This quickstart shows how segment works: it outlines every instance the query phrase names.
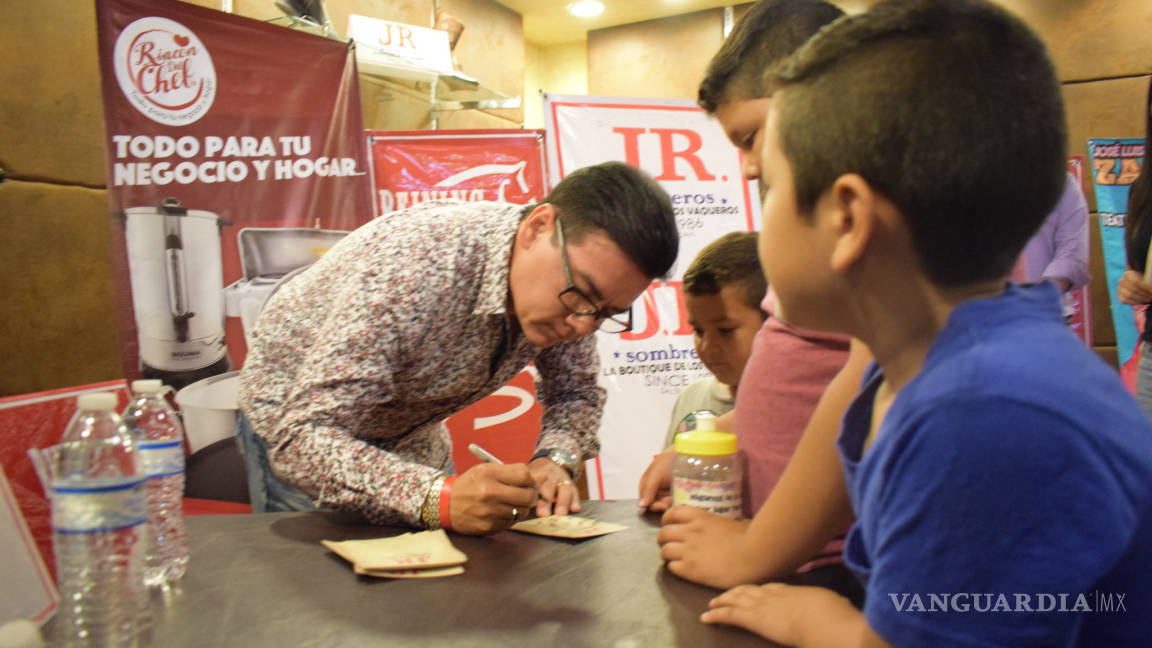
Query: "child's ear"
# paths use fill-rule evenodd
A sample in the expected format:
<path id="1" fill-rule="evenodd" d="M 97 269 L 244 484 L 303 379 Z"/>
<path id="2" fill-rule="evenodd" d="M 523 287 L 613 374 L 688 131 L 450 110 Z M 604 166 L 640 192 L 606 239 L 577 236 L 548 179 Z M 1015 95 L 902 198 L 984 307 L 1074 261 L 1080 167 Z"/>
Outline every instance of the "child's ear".
<path id="1" fill-rule="evenodd" d="M 853 265 L 861 258 L 869 243 L 876 225 L 876 192 L 866 180 L 857 174 L 845 174 L 835 180 L 830 190 L 832 226 L 835 239 L 831 258 L 832 268 L 838 272 L 843 272 Z"/>

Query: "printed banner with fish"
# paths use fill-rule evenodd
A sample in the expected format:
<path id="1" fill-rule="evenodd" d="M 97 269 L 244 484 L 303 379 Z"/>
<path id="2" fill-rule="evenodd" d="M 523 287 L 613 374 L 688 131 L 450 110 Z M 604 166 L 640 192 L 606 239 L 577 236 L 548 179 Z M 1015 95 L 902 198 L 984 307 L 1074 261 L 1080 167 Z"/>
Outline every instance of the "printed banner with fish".
<path id="1" fill-rule="evenodd" d="M 757 229 L 759 221 L 758 187 L 742 178 L 742 154 L 730 144 L 720 125 L 692 101 L 605 97 L 545 95 L 548 166 L 553 184 L 577 168 L 611 160 L 623 161 L 647 171 L 671 196 L 681 237 L 679 255 L 666 281 L 655 281 L 633 306 L 634 331 L 619 335 L 598 333 L 601 380 L 609 396 L 600 430 L 601 456 L 588 464 L 590 494 L 602 498 L 635 498 L 640 476 L 654 454 L 661 452 L 674 402 L 681 389 L 710 374 L 697 357 L 680 289 L 683 272 L 703 247 L 725 233 Z"/>
<path id="2" fill-rule="evenodd" d="M 380 215 L 430 200 L 499 201 L 526 205 L 536 203 L 547 194 L 542 130 L 486 130 L 401 131 L 369 133 L 376 214 Z M 533 370 L 531 366 L 493 394 L 446 420 L 453 442 L 453 458 L 457 471 L 462 472 L 479 461 L 466 450 L 470 443 L 478 443 L 506 462 L 525 462 L 529 460 L 540 432 L 541 407 L 536 398 Z"/>
<path id="3" fill-rule="evenodd" d="M 459 130 L 370 132 L 369 137 L 373 167 L 374 195 L 377 216 L 429 200 L 444 199 L 471 201 L 496 201 L 523 204 L 534 204 L 546 194 L 546 177 L 544 166 L 543 131 L 535 130 Z"/>

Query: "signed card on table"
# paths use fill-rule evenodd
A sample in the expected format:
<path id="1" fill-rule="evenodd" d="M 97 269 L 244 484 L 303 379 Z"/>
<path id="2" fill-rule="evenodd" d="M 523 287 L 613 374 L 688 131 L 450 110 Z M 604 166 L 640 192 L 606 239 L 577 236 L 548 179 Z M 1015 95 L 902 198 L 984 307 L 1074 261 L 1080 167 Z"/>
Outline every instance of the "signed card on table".
<path id="1" fill-rule="evenodd" d="M 512 530 L 547 536 L 578 539 L 600 536 L 629 528 L 623 525 L 595 520 L 591 518 L 575 516 L 551 516 L 522 521 L 510 527 Z"/>
<path id="2" fill-rule="evenodd" d="M 323 545 L 353 564 L 356 573 L 381 577 L 383 572 L 411 572 L 418 570 L 425 572 L 418 575 L 387 574 L 388 577 L 432 577 L 452 575 L 463 571 L 461 565 L 467 561 L 467 556 L 454 547 L 443 530 L 435 530 L 372 540 L 322 541 Z M 446 568 L 459 568 L 455 572 Z"/>
<path id="3" fill-rule="evenodd" d="M 354 565 L 354 573 L 361 575 L 381 578 L 404 579 L 436 578 L 456 575 L 464 573 L 464 567 L 460 565 L 447 567 L 414 569 L 373 570 Z"/>

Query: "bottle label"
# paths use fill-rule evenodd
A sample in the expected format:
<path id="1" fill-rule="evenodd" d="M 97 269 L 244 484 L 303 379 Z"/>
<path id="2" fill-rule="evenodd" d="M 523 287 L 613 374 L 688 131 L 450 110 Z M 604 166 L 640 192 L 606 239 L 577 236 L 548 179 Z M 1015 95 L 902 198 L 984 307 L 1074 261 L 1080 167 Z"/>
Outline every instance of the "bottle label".
<path id="1" fill-rule="evenodd" d="M 147 517 L 147 497 L 146 480 L 134 477 L 129 479 L 112 479 L 73 481 L 54 484 L 51 496 L 53 530 L 59 533 L 97 533 L 113 531 L 131 527 L 143 523 Z"/>
<path id="2" fill-rule="evenodd" d="M 140 458 L 142 471 L 148 478 L 160 478 L 179 474 L 185 471 L 185 462 L 182 441 L 178 440 L 171 440 L 167 441 L 144 441 L 140 443 Z"/>
<path id="3" fill-rule="evenodd" d="M 697 507 L 718 515 L 731 518 L 738 518 L 742 512 L 741 485 L 739 481 L 709 481 L 689 479 L 677 477 L 673 479 L 673 503 L 677 505 L 684 504 Z"/>

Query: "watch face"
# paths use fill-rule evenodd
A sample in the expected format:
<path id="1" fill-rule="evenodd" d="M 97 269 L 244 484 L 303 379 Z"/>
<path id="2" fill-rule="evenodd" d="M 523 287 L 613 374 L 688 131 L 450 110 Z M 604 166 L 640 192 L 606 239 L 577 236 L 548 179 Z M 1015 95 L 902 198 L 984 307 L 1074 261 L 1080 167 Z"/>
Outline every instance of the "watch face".
<path id="1" fill-rule="evenodd" d="M 569 472 L 573 479 L 579 476 L 582 466 L 578 457 L 572 452 L 559 448 L 546 448 L 538 451 L 533 455 L 532 459 L 543 458 L 547 458 Z"/>
<path id="2" fill-rule="evenodd" d="M 574 454 L 565 450 L 560 449 L 556 449 L 551 452 L 550 456 L 553 460 L 565 465 L 571 464 L 575 464 L 577 460 Z"/>
<path id="3" fill-rule="evenodd" d="M 549 458 L 556 463 L 567 470 L 573 478 L 577 477 L 580 472 L 580 463 L 576 456 L 571 452 L 561 449 L 554 449 L 549 453 Z"/>

